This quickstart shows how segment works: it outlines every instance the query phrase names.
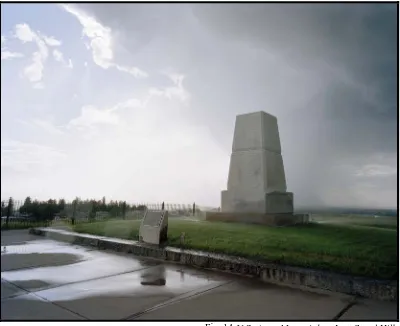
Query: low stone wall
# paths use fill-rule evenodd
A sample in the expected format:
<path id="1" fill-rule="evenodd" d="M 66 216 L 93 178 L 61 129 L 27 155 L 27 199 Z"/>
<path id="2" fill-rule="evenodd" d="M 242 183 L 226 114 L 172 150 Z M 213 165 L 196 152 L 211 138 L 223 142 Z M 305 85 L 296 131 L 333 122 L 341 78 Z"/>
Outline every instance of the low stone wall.
<path id="1" fill-rule="evenodd" d="M 256 224 L 270 226 L 287 226 L 299 224 L 308 223 L 309 221 L 309 214 L 275 214 L 253 213 L 219 212 L 206 212 L 206 221 L 223 222 L 245 223 L 252 224 Z"/>
<path id="2" fill-rule="evenodd" d="M 317 270 L 281 265 L 264 263 L 237 257 L 169 247 L 161 248 L 156 246 L 146 245 L 136 241 L 94 236 L 47 228 L 35 228 L 30 230 L 30 233 L 47 237 L 60 241 L 81 245 L 93 246 L 99 249 L 105 249 L 130 254 L 178 263 L 201 268 L 213 269 L 242 275 L 255 277 L 265 282 L 285 285 L 315 288 L 357 296 L 386 301 L 397 301 L 398 295 L 398 282 L 393 280 L 377 280 L 361 277 L 355 277 Z"/>

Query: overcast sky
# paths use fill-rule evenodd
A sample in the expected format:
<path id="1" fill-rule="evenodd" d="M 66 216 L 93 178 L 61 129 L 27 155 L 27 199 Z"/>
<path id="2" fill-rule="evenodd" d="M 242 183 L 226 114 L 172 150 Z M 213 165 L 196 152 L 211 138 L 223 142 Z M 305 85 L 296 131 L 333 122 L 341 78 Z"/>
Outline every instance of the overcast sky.
<path id="1" fill-rule="evenodd" d="M 220 206 L 220 191 L 226 188 L 235 118 L 237 114 L 263 110 L 276 116 L 278 120 L 288 191 L 294 192 L 295 206 L 338 206 L 394 208 L 397 204 L 397 4 L 111 4 L 91 3 L 87 4 L 1 4 L 1 197 L 23 199 L 29 195 L 40 199 L 81 197 L 114 199 L 141 202 L 197 203 L 209 206 Z"/>

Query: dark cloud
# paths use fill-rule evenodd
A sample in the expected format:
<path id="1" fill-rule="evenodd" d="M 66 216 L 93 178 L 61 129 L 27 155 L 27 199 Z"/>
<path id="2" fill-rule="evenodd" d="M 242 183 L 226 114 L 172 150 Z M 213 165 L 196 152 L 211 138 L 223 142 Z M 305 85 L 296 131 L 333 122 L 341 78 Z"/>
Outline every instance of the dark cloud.
<path id="1" fill-rule="evenodd" d="M 281 4 L 80 4 L 81 8 L 92 14 L 102 23 L 111 27 L 118 42 L 119 55 L 129 56 L 148 71 L 171 67 L 187 75 L 185 85 L 192 97 L 191 108 L 185 113 L 188 119 L 193 119 L 209 127 L 217 142 L 230 149 L 235 115 L 246 112 L 264 110 L 278 116 L 289 189 L 295 192 L 298 204 L 312 205 L 327 204 L 335 191 L 354 201 L 354 205 L 368 205 L 368 196 L 351 193 L 354 186 L 368 184 L 365 191 L 380 193 L 386 205 L 388 195 L 394 207 L 396 195 L 395 175 L 377 181 L 367 177 L 361 180 L 353 177 L 356 170 L 367 164 L 396 164 L 397 140 L 397 41 L 397 4 L 354 3 L 350 4 Z M 331 204 L 344 204 L 343 199 Z M 337 167 L 349 166 L 343 169 Z"/>

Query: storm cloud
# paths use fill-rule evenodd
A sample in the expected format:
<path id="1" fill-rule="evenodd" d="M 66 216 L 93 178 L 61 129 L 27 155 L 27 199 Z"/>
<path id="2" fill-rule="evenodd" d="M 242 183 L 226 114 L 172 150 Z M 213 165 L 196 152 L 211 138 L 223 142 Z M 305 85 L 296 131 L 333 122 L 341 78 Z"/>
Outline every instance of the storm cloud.
<path id="1" fill-rule="evenodd" d="M 288 188 L 295 192 L 297 205 L 395 206 L 397 194 L 396 184 L 397 178 L 397 4 L 285 4 L 87 4 L 80 7 L 114 30 L 121 43 L 121 55 L 132 55 L 141 66 L 144 57 L 154 59 L 154 67 L 172 66 L 186 75 L 186 86 L 194 100 L 184 115 L 208 127 L 215 140 L 225 148 L 230 148 L 235 115 L 242 113 L 263 110 L 278 116 Z M 370 165 L 386 169 L 387 173 L 362 173 Z"/>

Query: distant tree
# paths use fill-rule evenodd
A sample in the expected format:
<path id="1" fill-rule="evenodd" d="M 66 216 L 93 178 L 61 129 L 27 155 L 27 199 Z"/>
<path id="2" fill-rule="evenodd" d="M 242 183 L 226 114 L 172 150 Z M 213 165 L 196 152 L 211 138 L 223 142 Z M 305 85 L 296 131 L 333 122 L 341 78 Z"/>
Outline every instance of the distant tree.
<path id="1" fill-rule="evenodd" d="M 22 214 L 30 214 L 32 209 L 32 202 L 31 197 L 28 196 L 24 201 L 23 205 L 21 206 L 20 207 L 18 211 Z"/>
<path id="2" fill-rule="evenodd" d="M 7 209 L 8 207 L 8 216 L 12 216 L 10 215 L 13 214 L 14 208 L 14 201 L 12 197 L 9 198 Z"/>
<path id="3" fill-rule="evenodd" d="M 7 208 L 5 204 L 5 201 L 2 201 L 1 204 L 1 215 L 2 217 L 7 215 Z"/>
<path id="4" fill-rule="evenodd" d="M 102 202 L 97 202 L 96 200 L 92 200 L 91 203 L 91 209 L 89 215 L 89 219 L 94 220 L 96 216 L 96 214 L 99 210 L 101 203 Z"/>
<path id="5" fill-rule="evenodd" d="M 28 206 L 32 204 L 31 196 L 30 198 L 29 196 L 27 197 L 26 198 L 23 205 L 26 206 Z"/>
<path id="6" fill-rule="evenodd" d="M 60 211 L 61 211 L 65 209 L 66 203 L 65 199 L 59 199 L 58 203 L 58 207 Z"/>
<path id="7" fill-rule="evenodd" d="M 6 224 L 6 228 L 8 228 L 9 224 L 9 218 L 13 212 L 14 204 L 12 197 L 10 197 L 8 203 L 7 209 Z"/>

